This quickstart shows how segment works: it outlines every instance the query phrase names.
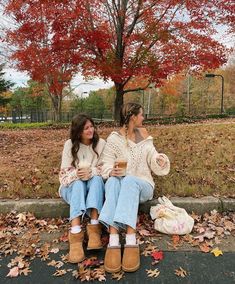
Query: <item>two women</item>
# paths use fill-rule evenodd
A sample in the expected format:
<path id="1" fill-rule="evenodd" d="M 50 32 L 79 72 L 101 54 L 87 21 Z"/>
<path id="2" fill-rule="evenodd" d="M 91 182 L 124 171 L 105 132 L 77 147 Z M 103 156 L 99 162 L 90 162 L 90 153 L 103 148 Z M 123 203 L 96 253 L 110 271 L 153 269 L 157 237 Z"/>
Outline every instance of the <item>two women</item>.
<path id="1" fill-rule="evenodd" d="M 100 212 L 101 207 L 94 203 L 86 207 L 87 209 L 96 208 L 96 214 L 93 218 L 96 220 L 100 211 L 99 221 L 105 225 L 108 229 L 110 234 L 109 241 L 105 256 L 104 265 L 106 271 L 111 273 L 120 271 L 122 269 L 127 272 L 132 272 L 137 270 L 140 265 L 139 247 L 136 240 L 136 226 L 139 203 L 152 199 L 154 190 L 154 184 L 151 171 L 158 175 L 165 175 L 169 172 L 170 166 L 169 160 L 165 154 L 159 154 L 156 150 L 153 144 L 153 139 L 142 126 L 143 118 L 143 110 L 140 104 L 128 103 L 122 107 L 121 112 L 120 130 L 112 132 L 107 139 L 105 147 L 100 146 L 103 150 L 100 159 L 103 165 L 101 173 L 103 178 L 107 180 L 105 184 L 105 201 Z M 123 257 L 121 257 L 121 248 L 119 240 L 119 233 L 120 229 L 126 229 L 126 242 L 124 250 Z M 80 170 L 76 172 L 76 183 L 83 184 L 82 178 L 89 173 Z M 127 160 L 127 167 L 125 175 L 116 160 L 120 158 Z M 80 204 L 81 195 L 77 194 L 77 199 L 73 199 L 73 202 L 66 201 L 71 205 Z M 64 198 L 67 193 L 67 188 L 63 187 L 61 193 Z M 103 185 L 100 177 L 95 175 L 99 182 L 99 186 Z M 72 238 L 73 234 L 70 232 L 70 249 Z M 78 209 L 80 215 L 85 211 Z M 101 139 L 100 145 L 105 145 Z M 92 162 L 95 166 L 97 160 Z M 69 168 L 69 162 L 65 165 Z M 69 188 L 73 188 L 73 182 Z M 81 251 L 81 245 L 78 250 Z M 80 152 L 82 156 L 81 147 Z M 79 189 L 82 188 L 81 184 Z M 73 220 L 70 215 L 70 219 Z"/>
<path id="2" fill-rule="evenodd" d="M 99 214 L 103 205 L 104 199 L 104 185 L 103 180 L 100 174 L 101 169 L 98 161 L 106 142 L 98 136 L 95 128 L 94 121 L 89 117 L 85 115 L 78 115 L 73 118 L 70 133 L 70 139 L 65 142 L 62 157 L 60 176 L 60 183 L 61 185 L 59 191 L 60 195 L 70 206 L 70 213 L 71 229 L 69 233 L 69 262 L 73 263 L 77 263 L 81 261 L 85 258 L 83 247 L 84 233 L 82 230 L 81 225 L 82 219 L 85 213 L 90 217 L 90 224 L 87 225 L 88 243 L 87 249 L 98 249 L 102 248 L 101 237 L 101 228 L 98 219 Z"/>

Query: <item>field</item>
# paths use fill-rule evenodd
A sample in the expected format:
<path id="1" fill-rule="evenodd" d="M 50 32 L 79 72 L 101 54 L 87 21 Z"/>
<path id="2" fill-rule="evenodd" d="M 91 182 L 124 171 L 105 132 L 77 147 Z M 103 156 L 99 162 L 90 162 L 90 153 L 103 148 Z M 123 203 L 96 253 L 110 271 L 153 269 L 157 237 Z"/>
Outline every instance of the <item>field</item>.
<path id="1" fill-rule="evenodd" d="M 228 119 L 217 121 L 208 121 L 196 124 L 161 125 L 155 125 L 147 126 L 148 131 L 154 138 L 154 142 L 158 151 L 166 153 L 169 157 L 171 161 L 171 170 L 169 175 L 165 177 L 155 177 L 156 186 L 155 191 L 156 196 L 162 195 L 177 196 L 202 196 L 209 195 L 218 196 L 235 197 L 235 119 Z M 69 136 L 69 128 L 55 129 L 48 127 L 44 129 L 0 129 L 0 197 L 17 199 L 20 198 L 54 198 L 58 197 L 58 175 L 60 164 L 61 154 L 64 142 Z M 101 137 L 106 138 L 113 129 L 105 127 L 100 127 L 99 132 Z"/>

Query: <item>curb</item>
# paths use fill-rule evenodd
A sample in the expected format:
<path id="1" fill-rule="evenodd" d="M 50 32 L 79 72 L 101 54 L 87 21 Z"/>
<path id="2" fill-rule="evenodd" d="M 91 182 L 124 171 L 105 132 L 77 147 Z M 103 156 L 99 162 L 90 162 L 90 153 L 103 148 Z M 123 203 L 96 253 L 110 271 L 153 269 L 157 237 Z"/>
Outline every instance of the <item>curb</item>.
<path id="1" fill-rule="evenodd" d="M 69 217 L 69 206 L 61 199 L 26 199 L 16 200 L 4 199 L 0 199 L 0 214 L 6 214 L 12 211 L 21 212 L 29 212 L 33 213 L 37 217 Z M 206 197 L 199 198 L 187 197 L 174 197 L 170 198 L 170 199 L 174 205 L 185 209 L 188 213 L 194 212 L 197 214 L 204 214 L 205 212 L 209 212 L 213 210 L 217 210 L 219 212 L 235 211 L 235 199 L 231 198 L 217 198 L 210 196 Z M 139 211 L 149 213 L 150 207 L 158 204 L 157 199 L 153 199 L 145 203 L 140 204 Z"/>

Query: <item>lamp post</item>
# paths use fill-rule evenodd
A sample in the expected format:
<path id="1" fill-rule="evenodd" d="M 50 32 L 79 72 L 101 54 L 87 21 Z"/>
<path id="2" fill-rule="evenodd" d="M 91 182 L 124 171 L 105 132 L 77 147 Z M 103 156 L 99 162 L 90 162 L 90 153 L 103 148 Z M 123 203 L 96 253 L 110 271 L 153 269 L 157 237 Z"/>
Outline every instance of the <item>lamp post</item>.
<path id="1" fill-rule="evenodd" d="M 224 77 L 222 75 L 218 74 L 208 73 L 210 74 L 206 74 L 205 77 L 209 78 L 220 77 L 222 79 L 221 94 L 221 114 L 223 114 L 224 110 L 223 104 L 224 98 Z"/>

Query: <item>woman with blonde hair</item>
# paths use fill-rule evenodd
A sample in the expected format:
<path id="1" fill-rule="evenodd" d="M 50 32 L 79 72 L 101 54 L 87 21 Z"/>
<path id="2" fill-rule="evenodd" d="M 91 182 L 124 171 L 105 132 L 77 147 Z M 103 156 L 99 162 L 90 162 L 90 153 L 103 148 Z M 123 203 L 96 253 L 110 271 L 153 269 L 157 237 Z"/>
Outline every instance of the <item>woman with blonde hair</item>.
<path id="1" fill-rule="evenodd" d="M 164 154 L 158 153 L 153 144 L 153 139 L 142 125 L 144 118 L 142 105 L 134 103 L 127 103 L 122 107 L 120 117 L 120 124 L 121 128 L 117 131 L 113 131 L 109 136 L 102 155 L 102 176 L 107 180 L 105 186 L 105 201 L 99 217 L 100 222 L 104 224 L 110 230 L 109 243 L 105 255 L 104 266 L 106 271 L 112 273 L 122 270 L 128 272 L 134 272 L 140 267 L 140 259 L 139 246 L 136 240 L 136 227 L 139 204 L 152 199 L 154 191 L 154 182 L 151 173 L 152 170 L 156 175 L 162 176 L 168 174 L 170 167 L 170 163 L 168 157 Z M 126 243 L 124 249 L 123 257 L 121 259 L 121 247 L 119 241 L 119 230 L 122 228 L 126 230 Z M 126 172 L 122 167 L 125 167 L 125 158 L 127 162 Z"/>
<path id="2" fill-rule="evenodd" d="M 70 137 L 65 143 L 62 155 L 62 158 L 60 174 L 60 181 L 61 185 L 59 191 L 60 195 L 70 206 L 70 213 L 71 229 L 69 233 L 69 262 L 73 263 L 77 263 L 81 261 L 85 258 L 83 247 L 84 233 L 82 230 L 81 223 L 84 215 L 87 214 L 90 218 L 90 222 L 87 226 L 88 241 L 88 245 L 87 249 L 98 249 L 102 248 L 101 235 L 101 225 L 99 224 L 98 217 L 102 207 L 104 199 L 104 185 L 103 180 L 100 174 L 99 159 L 105 145 L 105 141 L 98 136 L 94 122 L 90 117 L 84 114 L 74 116 L 71 124 Z"/>

